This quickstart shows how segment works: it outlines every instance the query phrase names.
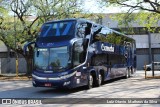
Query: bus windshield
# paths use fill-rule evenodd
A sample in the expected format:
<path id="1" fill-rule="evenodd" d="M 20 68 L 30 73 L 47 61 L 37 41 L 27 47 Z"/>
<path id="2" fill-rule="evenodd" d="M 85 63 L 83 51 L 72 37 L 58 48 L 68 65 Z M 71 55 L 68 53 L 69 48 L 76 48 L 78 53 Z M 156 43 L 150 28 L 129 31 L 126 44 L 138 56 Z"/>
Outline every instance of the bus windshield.
<path id="1" fill-rule="evenodd" d="M 39 33 L 40 38 L 41 37 L 45 37 L 56 36 L 58 37 L 59 36 L 72 36 L 74 33 L 75 21 L 62 21 L 58 22 L 55 22 L 45 23 L 42 27 Z"/>
<path id="2" fill-rule="evenodd" d="M 63 70 L 68 68 L 70 65 L 69 57 L 69 53 L 67 47 L 68 46 L 63 46 L 65 47 L 51 48 L 39 48 L 35 50 L 35 57 L 34 61 L 35 69 L 42 70 L 51 70 L 55 72 L 56 71 L 63 71 Z"/>

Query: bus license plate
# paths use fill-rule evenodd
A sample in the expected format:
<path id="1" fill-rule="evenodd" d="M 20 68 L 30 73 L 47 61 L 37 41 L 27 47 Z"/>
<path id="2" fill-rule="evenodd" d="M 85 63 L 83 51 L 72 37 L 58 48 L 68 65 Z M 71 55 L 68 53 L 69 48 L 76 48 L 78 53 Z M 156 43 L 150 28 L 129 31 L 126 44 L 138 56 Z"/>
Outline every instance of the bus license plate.
<path id="1" fill-rule="evenodd" d="M 46 88 L 47 87 L 51 87 L 51 83 L 45 83 Z"/>

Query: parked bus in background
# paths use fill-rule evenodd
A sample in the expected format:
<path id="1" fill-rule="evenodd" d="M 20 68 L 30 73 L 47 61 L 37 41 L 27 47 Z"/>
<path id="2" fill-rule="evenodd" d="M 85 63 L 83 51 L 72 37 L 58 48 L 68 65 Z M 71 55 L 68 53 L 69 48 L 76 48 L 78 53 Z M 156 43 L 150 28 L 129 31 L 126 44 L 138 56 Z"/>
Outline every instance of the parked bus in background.
<path id="1" fill-rule="evenodd" d="M 32 78 L 33 86 L 38 87 L 43 87 L 66 88 L 73 88 L 83 86 L 87 86 L 87 88 L 91 88 L 95 86 L 100 86 L 104 81 L 120 77 L 124 77 L 127 78 L 131 76 L 136 70 L 136 47 L 134 39 L 130 38 L 123 34 L 111 29 L 106 27 L 84 19 L 78 19 L 69 19 L 53 21 L 47 22 L 43 24 L 36 40 L 34 43 L 35 44 L 34 53 L 34 68 L 32 72 Z M 32 43 L 29 43 L 24 46 L 24 52 L 26 52 L 27 46 Z"/>

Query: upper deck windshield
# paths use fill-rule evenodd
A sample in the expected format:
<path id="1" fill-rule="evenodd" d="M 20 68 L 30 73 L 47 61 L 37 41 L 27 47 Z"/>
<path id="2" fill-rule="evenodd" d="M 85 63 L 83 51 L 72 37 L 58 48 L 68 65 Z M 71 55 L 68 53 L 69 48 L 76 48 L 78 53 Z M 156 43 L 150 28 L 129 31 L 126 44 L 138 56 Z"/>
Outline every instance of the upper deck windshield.
<path id="1" fill-rule="evenodd" d="M 75 21 L 59 21 L 55 22 L 45 23 L 42 27 L 39 33 L 39 37 L 46 37 L 57 36 L 55 37 L 64 36 L 73 36 L 75 31 L 74 29 L 76 24 L 75 25 Z"/>
<path id="2" fill-rule="evenodd" d="M 46 70 L 55 71 L 53 72 L 58 71 L 64 71 L 64 69 L 68 69 L 66 68 L 70 67 L 69 54 L 67 47 L 68 46 L 63 46 L 65 47 L 51 48 L 40 48 L 35 50 L 35 60 L 34 58 L 35 65 L 35 69 L 42 70 Z"/>

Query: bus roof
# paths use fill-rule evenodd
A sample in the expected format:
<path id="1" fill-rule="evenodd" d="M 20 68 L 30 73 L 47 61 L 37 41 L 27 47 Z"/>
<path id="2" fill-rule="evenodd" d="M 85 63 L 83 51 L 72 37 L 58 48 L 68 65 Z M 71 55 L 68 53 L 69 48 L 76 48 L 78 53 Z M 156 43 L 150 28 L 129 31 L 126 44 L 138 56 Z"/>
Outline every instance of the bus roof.
<path id="1" fill-rule="evenodd" d="M 67 19 L 55 20 L 49 21 L 45 23 L 49 23 L 54 22 L 67 21 L 85 21 L 90 23 L 97 24 L 89 20 L 82 18 L 69 18 Z"/>
<path id="2" fill-rule="evenodd" d="M 99 26 L 103 28 L 107 28 L 109 30 L 113 32 L 121 35 L 131 39 L 134 40 L 134 39 L 129 37 L 123 33 L 117 31 L 113 29 L 103 25 L 98 24 L 94 22 L 87 19 L 81 18 L 68 18 L 68 19 L 54 20 L 46 22 L 47 23 L 57 22 L 64 21 L 83 21 L 94 24 L 95 25 Z"/>

